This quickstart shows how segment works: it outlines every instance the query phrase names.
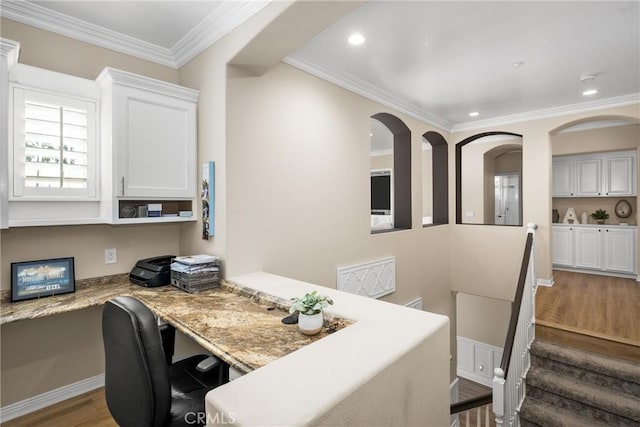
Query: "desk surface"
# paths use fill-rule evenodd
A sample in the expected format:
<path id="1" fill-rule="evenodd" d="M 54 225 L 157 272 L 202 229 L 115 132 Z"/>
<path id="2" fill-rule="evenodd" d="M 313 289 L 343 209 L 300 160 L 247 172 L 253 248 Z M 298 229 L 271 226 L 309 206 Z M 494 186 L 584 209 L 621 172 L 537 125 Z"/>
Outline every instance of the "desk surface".
<path id="1" fill-rule="evenodd" d="M 187 293 L 172 286 L 146 288 L 132 285 L 125 274 L 78 282 L 76 293 L 21 302 L 11 303 L 3 293 L 0 305 L 0 325 L 22 320 L 44 317 L 103 304 L 108 300 L 119 295 L 131 295 L 141 300 L 159 317 L 241 372 L 246 373 L 252 371 L 322 338 L 328 334 L 326 329 L 319 334 L 311 337 L 301 334 L 295 325 L 284 325 L 280 320 L 288 314 L 284 309 L 288 305 L 286 301 L 253 291 L 231 283 L 224 283 L 218 288 L 194 294 Z M 330 329 L 336 330 L 349 325 L 349 321 L 331 319 L 329 323 Z"/>

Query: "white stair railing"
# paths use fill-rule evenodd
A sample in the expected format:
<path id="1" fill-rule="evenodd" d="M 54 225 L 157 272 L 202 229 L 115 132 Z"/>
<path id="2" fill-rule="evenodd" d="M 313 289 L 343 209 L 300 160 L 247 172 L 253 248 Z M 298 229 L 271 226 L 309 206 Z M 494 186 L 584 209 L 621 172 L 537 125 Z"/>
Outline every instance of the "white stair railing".
<path id="1" fill-rule="evenodd" d="M 520 423 L 518 413 L 526 393 L 524 380 L 531 364 L 529 350 L 535 336 L 535 293 L 536 289 L 535 258 L 535 232 L 538 225 L 528 223 L 527 237 L 515 299 L 512 307 L 512 311 L 507 338 L 500 367 L 494 370 L 493 387 L 493 408 L 497 426 L 511 426 L 518 427 Z"/>

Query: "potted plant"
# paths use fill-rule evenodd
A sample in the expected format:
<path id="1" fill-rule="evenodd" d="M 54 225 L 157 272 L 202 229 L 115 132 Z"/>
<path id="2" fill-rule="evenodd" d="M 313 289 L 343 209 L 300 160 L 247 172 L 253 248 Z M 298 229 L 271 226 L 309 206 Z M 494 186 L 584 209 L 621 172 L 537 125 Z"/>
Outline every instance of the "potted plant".
<path id="1" fill-rule="evenodd" d="M 298 319 L 298 327 L 303 334 L 310 335 L 317 334 L 322 329 L 323 323 L 323 309 L 333 304 L 332 300 L 326 296 L 317 294 L 317 290 L 310 293 L 306 293 L 303 298 L 292 298 L 293 304 L 289 310 L 291 314 L 297 311 L 299 312 Z"/>
<path id="2" fill-rule="evenodd" d="M 609 218 L 609 215 L 606 210 L 598 209 L 590 215 L 595 220 L 597 224 L 604 224 L 605 220 Z"/>

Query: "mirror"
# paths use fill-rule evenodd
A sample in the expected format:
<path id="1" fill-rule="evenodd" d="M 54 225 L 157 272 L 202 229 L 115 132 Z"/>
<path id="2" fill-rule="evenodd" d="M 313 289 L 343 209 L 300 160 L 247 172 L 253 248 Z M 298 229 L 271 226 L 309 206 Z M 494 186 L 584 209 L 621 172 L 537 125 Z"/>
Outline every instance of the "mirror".
<path id="1" fill-rule="evenodd" d="M 522 139 L 520 135 L 498 132 L 469 138 L 461 142 L 457 148 L 458 162 L 458 171 L 460 183 L 458 187 L 457 222 L 464 224 L 474 224 L 516 226 L 522 226 Z"/>
<path id="2" fill-rule="evenodd" d="M 371 201 L 370 209 L 371 217 L 371 231 L 393 229 L 393 208 L 394 196 L 393 191 L 394 137 L 391 131 L 381 122 L 371 117 L 370 140 L 370 179 Z"/>

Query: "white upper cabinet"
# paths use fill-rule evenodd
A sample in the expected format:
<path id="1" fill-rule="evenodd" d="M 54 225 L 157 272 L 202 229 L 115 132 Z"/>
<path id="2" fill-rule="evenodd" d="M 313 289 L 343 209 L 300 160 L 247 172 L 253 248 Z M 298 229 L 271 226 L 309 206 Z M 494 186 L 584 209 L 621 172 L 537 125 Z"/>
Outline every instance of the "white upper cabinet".
<path id="1" fill-rule="evenodd" d="M 627 155 L 628 156 L 614 157 L 605 159 L 605 184 L 604 191 L 606 196 L 630 196 L 636 194 L 635 185 L 635 176 L 634 172 L 635 158 Z"/>
<path id="2" fill-rule="evenodd" d="M 553 158 L 553 197 L 570 197 L 574 195 L 574 161 L 561 158 Z"/>
<path id="3" fill-rule="evenodd" d="M 111 140 L 112 150 L 110 157 L 112 162 L 112 195 L 118 198 L 139 199 L 183 199 L 196 198 L 196 111 L 198 92 L 194 90 L 106 67 L 98 79 L 103 91 L 103 139 Z"/>
<path id="4" fill-rule="evenodd" d="M 576 159 L 577 181 L 577 186 L 575 194 L 580 197 L 592 197 L 601 195 L 602 175 L 602 159 Z"/>
<path id="5" fill-rule="evenodd" d="M 621 152 L 599 153 L 569 156 L 553 156 L 553 197 L 609 197 L 636 196 L 636 155 L 634 151 L 619 151 Z"/>

